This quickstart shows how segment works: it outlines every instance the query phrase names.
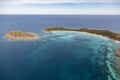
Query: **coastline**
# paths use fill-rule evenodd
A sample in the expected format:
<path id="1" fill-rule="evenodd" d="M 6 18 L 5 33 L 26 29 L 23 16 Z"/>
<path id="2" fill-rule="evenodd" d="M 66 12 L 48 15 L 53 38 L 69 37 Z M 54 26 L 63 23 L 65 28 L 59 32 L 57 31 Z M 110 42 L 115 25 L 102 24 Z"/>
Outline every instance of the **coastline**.
<path id="1" fill-rule="evenodd" d="M 77 29 L 72 28 L 60 27 L 47 27 L 42 30 L 44 34 L 44 31 L 46 34 L 46 32 L 61 31 L 73 32 L 77 32 L 80 33 L 81 31 L 81 33 L 94 35 L 94 36 L 108 39 L 115 41 L 116 43 L 120 43 L 120 34 L 109 30 L 94 29 L 83 28 Z M 24 32 L 17 30 L 16 31 L 12 31 L 5 34 L 5 38 L 12 40 L 28 40 L 37 39 L 39 36 L 37 34 L 30 32 Z"/>
<path id="2" fill-rule="evenodd" d="M 107 38 L 112 40 L 118 43 L 120 43 L 120 34 L 118 33 L 116 33 L 112 31 L 107 30 L 95 29 L 82 28 L 78 29 L 71 28 L 59 27 L 51 28 L 53 27 L 48 27 L 44 29 L 44 32 L 48 32 L 57 31 L 68 31 L 72 32 L 70 31 L 75 32 L 81 32 L 94 35 L 99 36 L 102 38 Z"/>

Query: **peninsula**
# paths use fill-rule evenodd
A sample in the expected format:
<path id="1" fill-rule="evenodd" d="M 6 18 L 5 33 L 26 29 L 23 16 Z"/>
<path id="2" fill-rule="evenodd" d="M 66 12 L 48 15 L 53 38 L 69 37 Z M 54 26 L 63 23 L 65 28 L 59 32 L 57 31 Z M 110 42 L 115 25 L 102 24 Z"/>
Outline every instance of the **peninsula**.
<path id="1" fill-rule="evenodd" d="M 15 30 L 17 31 L 12 31 L 7 33 L 5 36 L 7 38 L 11 40 L 33 40 L 38 38 L 38 35 L 35 34 L 30 32 L 21 32 L 23 31 Z"/>
<path id="2" fill-rule="evenodd" d="M 58 27 L 52 28 L 54 27 L 48 27 L 44 29 L 45 32 L 58 31 L 74 31 L 81 32 L 85 32 L 93 34 L 95 34 L 107 37 L 110 39 L 116 40 L 120 41 L 120 34 L 115 32 L 113 32 L 109 30 L 104 30 L 94 29 L 84 28 L 76 29 L 70 28 Z"/>

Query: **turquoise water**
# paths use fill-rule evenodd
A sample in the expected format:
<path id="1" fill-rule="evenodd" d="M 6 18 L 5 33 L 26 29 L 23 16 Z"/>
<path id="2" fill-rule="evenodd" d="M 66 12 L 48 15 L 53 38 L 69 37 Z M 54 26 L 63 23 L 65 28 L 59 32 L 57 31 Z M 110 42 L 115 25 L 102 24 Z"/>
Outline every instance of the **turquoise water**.
<path id="1" fill-rule="evenodd" d="M 38 40 L 30 41 L 9 41 L 5 39 L 2 43 L 1 42 L 2 47 L 0 47 L 0 80 L 120 80 L 120 79 L 116 72 L 115 71 L 115 66 L 114 62 L 116 45 L 115 41 L 99 36 L 78 32 L 68 32 L 62 31 L 64 32 L 58 31 L 59 32 L 54 31 L 54 32 L 47 33 L 43 33 L 41 34 L 39 39 Z"/>

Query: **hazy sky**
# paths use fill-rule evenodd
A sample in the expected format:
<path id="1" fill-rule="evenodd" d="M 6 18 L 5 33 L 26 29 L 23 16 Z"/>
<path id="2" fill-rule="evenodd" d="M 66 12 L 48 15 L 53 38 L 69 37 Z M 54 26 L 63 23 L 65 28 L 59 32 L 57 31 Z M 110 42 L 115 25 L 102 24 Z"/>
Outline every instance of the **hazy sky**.
<path id="1" fill-rule="evenodd" d="M 0 14 L 107 14 L 109 15 L 114 14 L 118 15 L 119 14 L 120 16 L 120 0 L 17 0 L 19 1 L 15 0 L 0 0 Z"/>

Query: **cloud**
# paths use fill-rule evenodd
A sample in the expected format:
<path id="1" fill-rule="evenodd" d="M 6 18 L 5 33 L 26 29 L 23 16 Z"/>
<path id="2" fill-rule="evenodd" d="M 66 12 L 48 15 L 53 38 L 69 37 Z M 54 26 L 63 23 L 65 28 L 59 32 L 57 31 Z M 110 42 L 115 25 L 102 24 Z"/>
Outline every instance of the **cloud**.
<path id="1" fill-rule="evenodd" d="M 120 2 L 120 0 L 0 0 L 0 4 L 27 4 L 31 3 L 35 4 L 46 3 L 44 4 L 49 3 L 116 3 Z"/>
<path id="2" fill-rule="evenodd" d="M 70 3 L 72 4 L 40 4 L 42 5 L 32 4 L 18 5 L 4 6 L 0 7 L 1 12 L 0 13 L 1 14 L 89 14 L 87 15 L 92 14 L 109 14 L 107 15 L 111 14 L 120 15 L 120 11 L 119 7 L 120 8 L 119 4 L 110 4 L 106 3 L 108 4 L 94 3 L 96 4 L 92 3 L 94 4 L 88 3 L 84 4 L 80 3 L 74 4 Z"/>
<path id="3" fill-rule="evenodd" d="M 0 10 L 1 10 L 0 14 L 120 14 L 120 6 L 119 4 L 120 0 L 0 0 Z M 62 3 L 60 4 L 50 4 L 52 3 Z M 77 4 L 72 4 L 75 3 Z M 100 4 L 103 3 L 105 4 Z"/>
<path id="4" fill-rule="evenodd" d="M 106 11 L 106 9 L 94 10 L 83 9 L 79 9 L 79 12 L 77 9 L 71 10 L 58 9 L 48 8 L 40 8 L 38 9 L 34 8 L 36 9 L 32 8 L 33 9 L 27 8 L 20 8 L 22 7 L 18 8 L 15 7 L 11 9 L 10 8 L 2 9 L 1 8 L 2 12 L 1 10 L 0 14 L 87 14 L 85 15 L 89 14 L 87 15 L 93 14 L 97 14 L 98 16 L 98 14 L 102 15 L 103 14 L 110 15 L 114 14 L 115 15 L 119 15 L 120 14 L 120 10 L 116 10 L 112 9 L 112 10 L 107 9 Z"/>

